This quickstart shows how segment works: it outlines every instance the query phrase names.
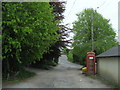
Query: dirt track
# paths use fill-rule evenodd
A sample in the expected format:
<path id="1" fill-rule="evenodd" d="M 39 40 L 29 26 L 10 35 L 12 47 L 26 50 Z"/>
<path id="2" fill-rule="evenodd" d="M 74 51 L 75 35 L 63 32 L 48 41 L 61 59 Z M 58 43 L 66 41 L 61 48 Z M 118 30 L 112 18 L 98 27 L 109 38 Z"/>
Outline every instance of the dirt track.
<path id="1" fill-rule="evenodd" d="M 64 55 L 62 55 L 59 59 L 59 65 L 50 70 L 44 70 L 34 69 L 32 68 L 28 70 L 38 73 L 37 74 L 37 75 L 31 78 L 25 80 L 19 83 L 15 84 L 3 84 L 3 89 L 4 87 L 7 88 L 110 88 L 110 86 L 106 85 L 100 81 L 98 80 L 87 77 L 82 74 L 80 69 L 82 66 L 75 64 L 71 63 L 67 61 L 67 57 Z"/>

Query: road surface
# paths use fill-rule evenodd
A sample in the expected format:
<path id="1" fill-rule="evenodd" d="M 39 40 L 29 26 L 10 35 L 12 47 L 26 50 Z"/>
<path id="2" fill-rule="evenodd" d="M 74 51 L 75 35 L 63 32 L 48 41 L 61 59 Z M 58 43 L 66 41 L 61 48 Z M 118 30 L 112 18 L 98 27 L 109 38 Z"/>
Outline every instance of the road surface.
<path id="1" fill-rule="evenodd" d="M 111 87 L 107 85 L 98 80 L 87 77 L 82 74 L 80 68 L 83 66 L 75 64 L 74 64 L 70 62 L 67 61 L 67 57 L 64 55 L 62 55 L 59 59 L 59 65 L 50 70 L 43 70 L 30 68 L 29 70 L 36 73 L 37 75 L 28 79 L 22 81 L 22 82 L 14 84 L 3 84 L 3 88 L 109 88 Z"/>

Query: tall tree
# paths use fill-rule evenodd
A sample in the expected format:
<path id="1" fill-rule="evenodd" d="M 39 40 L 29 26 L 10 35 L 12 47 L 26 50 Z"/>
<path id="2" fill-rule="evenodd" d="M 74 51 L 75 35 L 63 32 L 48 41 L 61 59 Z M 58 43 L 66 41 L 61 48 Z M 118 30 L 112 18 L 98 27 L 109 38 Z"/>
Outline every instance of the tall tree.
<path id="1" fill-rule="evenodd" d="M 61 25 L 61 20 L 62 21 L 64 18 L 63 13 L 65 10 L 65 2 L 49 2 L 49 3 L 53 9 L 53 14 L 55 15 L 54 20 L 54 21 L 59 20 L 60 22 L 56 24 L 59 25 L 57 26 L 61 28 L 59 29 L 58 29 L 56 33 L 60 35 L 58 41 L 49 48 L 49 52 L 44 54 L 43 57 L 43 59 L 39 62 L 34 65 L 36 66 L 45 65 L 45 63 L 49 64 L 47 63 L 53 63 L 51 62 L 56 63 L 58 63 L 58 59 L 61 54 L 62 49 L 65 48 L 66 48 L 66 47 L 70 41 L 71 40 L 66 40 L 67 36 L 68 38 L 68 32 L 72 29 L 70 29 L 64 25 Z"/>
<path id="2" fill-rule="evenodd" d="M 50 4 L 53 8 L 53 12 L 55 16 L 54 20 L 60 20 L 60 23 L 58 25 L 60 28 L 57 32 L 60 36 L 58 41 L 52 46 L 51 47 L 52 50 L 54 54 L 53 55 L 55 56 L 53 56 L 55 59 L 56 64 L 58 61 L 59 56 L 61 55 L 61 51 L 68 46 L 68 42 L 69 44 L 71 40 L 66 40 L 66 38 L 70 36 L 69 35 L 68 33 L 72 30 L 65 25 L 62 25 L 61 22 L 64 18 L 63 13 L 65 10 L 65 2 L 50 2 Z"/>
<path id="3" fill-rule="evenodd" d="M 94 50 L 96 50 L 97 54 L 99 54 L 103 52 L 117 44 L 116 39 L 115 41 L 115 36 L 116 34 L 112 27 L 111 28 L 111 24 L 109 24 L 109 20 L 106 19 L 100 14 L 95 10 L 93 9 L 84 9 L 81 13 L 77 14 L 78 19 L 72 24 L 74 24 L 73 26 L 74 34 L 75 32 L 73 47 L 74 47 L 73 52 L 73 54 L 76 58 L 77 59 L 73 61 L 79 62 L 83 64 L 83 63 L 85 60 L 86 53 L 91 51 L 92 46 L 91 42 L 92 44 L 91 36 L 92 38 L 92 32 L 91 34 L 92 26 L 92 22 L 93 24 L 93 34 L 94 38 L 93 36 L 94 42 Z"/>
<path id="4" fill-rule="evenodd" d="M 59 36 L 56 32 L 59 28 L 57 25 L 58 21 L 53 21 L 54 16 L 52 12 L 53 10 L 50 6 L 48 2 L 38 2 L 40 3 L 34 2 L 21 2 L 23 3 L 17 2 L 5 2 L 7 3 L 2 3 L 2 26 L 3 31 L 2 40 L 3 40 L 2 45 L 3 46 L 2 51 L 3 61 L 2 59 L 3 67 L 3 75 L 5 74 L 9 74 L 14 73 L 20 70 L 21 66 L 24 65 L 38 61 L 42 58 L 44 53 L 46 53 L 49 49 L 49 47 L 55 43 L 58 40 Z"/>

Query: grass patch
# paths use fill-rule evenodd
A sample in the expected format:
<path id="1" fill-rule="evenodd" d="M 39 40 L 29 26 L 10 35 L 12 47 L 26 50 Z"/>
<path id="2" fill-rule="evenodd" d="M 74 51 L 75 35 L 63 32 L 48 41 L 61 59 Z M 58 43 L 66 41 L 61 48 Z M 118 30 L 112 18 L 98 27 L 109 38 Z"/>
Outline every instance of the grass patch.
<path id="1" fill-rule="evenodd" d="M 23 70 L 19 71 L 19 73 L 15 76 L 10 76 L 9 79 L 3 78 L 3 83 L 16 83 L 21 82 L 21 81 L 34 76 L 37 75 L 33 72 L 31 72 L 26 70 Z"/>
<path id="2" fill-rule="evenodd" d="M 44 62 L 44 64 L 40 63 L 36 63 L 31 65 L 31 67 L 40 69 L 49 70 L 53 68 L 51 67 L 54 67 L 58 65 L 58 63 L 56 63 L 53 61 L 50 62 L 46 61 L 48 62 Z"/>
<path id="3" fill-rule="evenodd" d="M 53 67 L 57 66 L 58 64 L 53 61 L 51 62 L 49 62 L 44 65 L 43 64 L 40 68 L 42 69 L 49 70 Z"/>
<path id="4" fill-rule="evenodd" d="M 85 76 L 98 80 L 112 87 L 113 88 L 118 88 L 118 85 L 114 82 L 107 80 L 102 77 L 98 75 L 93 76 L 95 75 L 89 75 L 85 74 Z"/>

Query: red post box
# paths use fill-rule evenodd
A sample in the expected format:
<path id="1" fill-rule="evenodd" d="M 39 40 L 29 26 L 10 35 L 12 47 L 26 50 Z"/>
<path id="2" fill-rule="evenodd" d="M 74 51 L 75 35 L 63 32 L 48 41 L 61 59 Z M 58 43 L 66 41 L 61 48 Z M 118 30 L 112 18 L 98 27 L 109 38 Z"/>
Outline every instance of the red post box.
<path id="1" fill-rule="evenodd" d="M 94 52 L 88 52 L 86 58 L 86 64 L 87 70 L 87 74 L 94 75 L 95 75 L 96 71 L 96 63 L 95 65 L 96 61 L 96 57 Z"/>

